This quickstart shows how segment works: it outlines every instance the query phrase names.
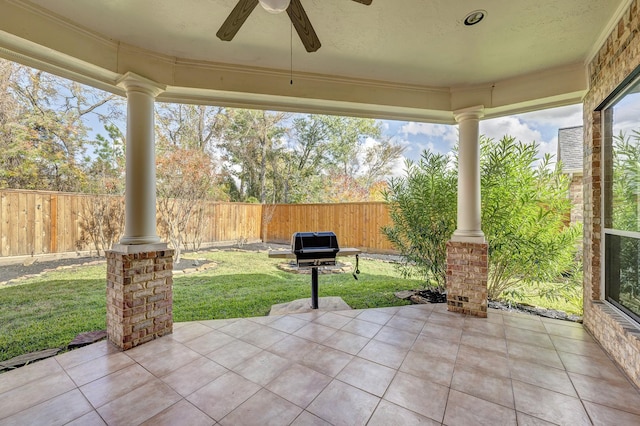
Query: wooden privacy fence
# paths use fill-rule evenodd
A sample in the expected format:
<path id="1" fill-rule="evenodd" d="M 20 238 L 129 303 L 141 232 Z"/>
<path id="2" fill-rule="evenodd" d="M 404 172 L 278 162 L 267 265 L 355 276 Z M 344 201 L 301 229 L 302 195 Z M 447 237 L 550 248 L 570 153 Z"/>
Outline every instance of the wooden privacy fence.
<path id="1" fill-rule="evenodd" d="M 380 231 L 381 226 L 391 224 L 386 204 L 381 202 L 360 203 L 284 205 L 268 205 L 237 203 L 203 202 L 204 220 L 200 240 L 204 246 L 208 243 L 264 240 L 269 242 L 290 244 L 291 234 L 300 231 L 334 231 L 338 237 L 339 244 L 344 247 L 355 247 L 371 252 L 393 252 L 393 248 Z M 122 203 L 122 197 L 88 195 L 52 192 L 17 190 L 0 190 L 0 257 L 88 251 L 95 251 L 95 247 L 88 234 L 88 222 L 99 214 L 104 214 L 105 205 Z"/>
<path id="2" fill-rule="evenodd" d="M 339 245 L 343 247 L 355 247 L 373 253 L 384 253 L 395 252 L 394 248 L 381 232 L 381 227 L 391 224 L 387 204 L 382 202 L 365 202 L 361 203 L 317 204 L 289 204 L 265 205 L 263 216 L 267 219 L 270 214 L 269 209 L 274 209 L 271 221 L 263 220 L 263 232 L 268 242 L 290 243 L 292 234 L 299 231 L 332 231 L 336 233 Z"/>
<path id="3" fill-rule="evenodd" d="M 0 257 L 72 252 L 95 250 L 94 245 L 87 234 L 87 221 L 95 212 L 96 204 L 104 205 L 105 198 L 122 203 L 122 197 L 97 196 L 52 192 L 12 190 L 0 190 Z M 246 240 L 260 240 L 261 234 L 262 206 L 257 204 L 204 202 L 205 221 L 201 232 L 201 242 L 206 243 Z"/>

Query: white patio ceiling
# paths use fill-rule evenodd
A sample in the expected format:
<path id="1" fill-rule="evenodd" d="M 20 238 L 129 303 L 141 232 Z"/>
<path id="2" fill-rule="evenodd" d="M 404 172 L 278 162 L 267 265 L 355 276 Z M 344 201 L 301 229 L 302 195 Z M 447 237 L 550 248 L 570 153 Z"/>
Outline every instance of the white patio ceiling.
<path id="1" fill-rule="evenodd" d="M 125 93 L 115 84 L 125 72 L 134 72 L 168 87 L 158 100 L 190 102 L 450 123 L 454 122 L 452 110 L 483 104 L 489 117 L 579 102 L 588 88 L 586 66 L 631 0 L 374 0 L 369 7 L 350 0 L 301 0 L 323 46 L 315 53 L 306 53 L 294 30 L 291 44 L 292 29 L 287 14 L 271 15 L 258 6 L 231 42 L 220 41 L 214 34 L 238 1 L 234 0 L 0 0 L 0 55 L 118 93 Z M 472 28 L 462 25 L 466 15 L 477 8 L 488 11 L 485 20 Z M 290 82 L 291 52 L 293 56 L 293 86 Z"/>

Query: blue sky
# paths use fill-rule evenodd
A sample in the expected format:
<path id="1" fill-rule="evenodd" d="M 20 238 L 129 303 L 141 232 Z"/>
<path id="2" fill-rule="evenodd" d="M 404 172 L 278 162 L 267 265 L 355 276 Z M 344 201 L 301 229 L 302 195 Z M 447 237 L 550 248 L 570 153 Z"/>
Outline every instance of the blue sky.
<path id="1" fill-rule="evenodd" d="M 499 139 L 505 135 L 513 136 L 525 143 L 535 141 L 540 145 L 540 156 L 546 153 L 557 154 L 557 147 L 558 129 L 582 125 L 582 105 L 578 104 L 516 115 L 484 120 L 480 121 L 480 133 L 495 139 Z M 426 149 L 441 153 L 450 152 L 457 141 L 457 126 L 437 124 L 394 121 L 384 120 L 385 135 L 405 146 L 404 157 L 414 160 L 419 159 L 421 152 Z"/>

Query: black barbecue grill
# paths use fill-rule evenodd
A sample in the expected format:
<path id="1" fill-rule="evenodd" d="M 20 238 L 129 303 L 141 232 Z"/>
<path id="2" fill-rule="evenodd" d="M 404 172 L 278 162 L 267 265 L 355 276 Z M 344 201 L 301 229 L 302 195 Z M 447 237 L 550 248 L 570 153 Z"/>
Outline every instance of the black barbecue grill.
<path id="1" fill-rule="evenodd" d="M 339 248 L 337 238 L 334 232 L 297 232 L 292 235 L 290 252 L 279 251 L 269 251 L 269 257 L 280 258 L 294 258 L 298 267 L 304 269 L 311 269 L 312 274 L 312 291 L 311 304 L 312 309 L 318 309 L 318 268 L 324 266 L 332 266 L 336 265 L 336 256 L 356 256 L 356 268 L 354 275 L 359 272 L 357 265 L 357 257 L 361 250 L 354 248 Z"/>
<path id="2" fill-rule="evenodd" d="M 292 237 L 291 250 L 295 255 L 298 268 L 316 268 L 319 266 L 332 266 L 336 265 L 336 254 L 340 251 L 336 235 L 332 232 L 295 232 Z"/>

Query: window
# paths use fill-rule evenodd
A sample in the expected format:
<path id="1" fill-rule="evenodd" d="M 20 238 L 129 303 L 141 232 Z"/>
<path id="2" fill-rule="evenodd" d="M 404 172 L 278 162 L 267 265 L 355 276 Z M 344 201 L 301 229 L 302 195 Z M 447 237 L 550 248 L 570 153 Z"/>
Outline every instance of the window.
<path id="1" fill-rule="evenodd" d="M 636 79 L 623 89 L 610 105 L 603 110 L 603 136 L 604 234 L 605 252 L 604 256 L 605 274 L 605 297 L 640 323 L 640 79 Z"/>

